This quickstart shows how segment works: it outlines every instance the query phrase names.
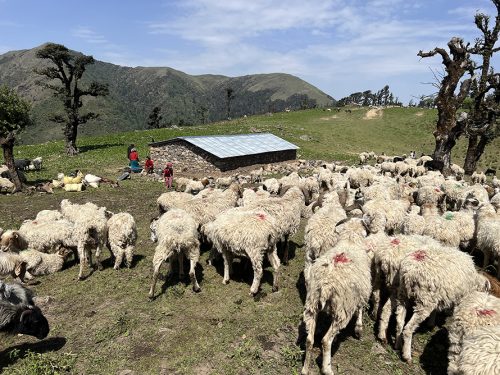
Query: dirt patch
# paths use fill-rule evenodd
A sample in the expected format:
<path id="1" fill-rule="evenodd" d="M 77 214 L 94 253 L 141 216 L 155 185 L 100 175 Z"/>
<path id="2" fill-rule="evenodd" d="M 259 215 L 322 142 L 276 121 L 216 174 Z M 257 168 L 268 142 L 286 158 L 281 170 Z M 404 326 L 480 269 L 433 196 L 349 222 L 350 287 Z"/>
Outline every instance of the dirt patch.
<path id="1" fill-rule="evenodd" d="M 322 117 L 319 119 L 324 120 L 325 120 L 325 121 L 338 118 L 338 116 L 336 115 L 331 115 L 333 116 Z"/>
<path id="2" fill-rule="evenodd" d="M 424 116 L 422 115 L 425 114 L 421 111 L 422 112 L 418 112 L 414 115 L 418 117 Z"/>
<path id="3" fill-rule="evenodd" d="M 365 117 L 364 115 L 363 119 L 372 119 L 379 118 L 382 116 L 383 112 L 384 111 L 380 108 L 373 108 L 366 112 Z"/>

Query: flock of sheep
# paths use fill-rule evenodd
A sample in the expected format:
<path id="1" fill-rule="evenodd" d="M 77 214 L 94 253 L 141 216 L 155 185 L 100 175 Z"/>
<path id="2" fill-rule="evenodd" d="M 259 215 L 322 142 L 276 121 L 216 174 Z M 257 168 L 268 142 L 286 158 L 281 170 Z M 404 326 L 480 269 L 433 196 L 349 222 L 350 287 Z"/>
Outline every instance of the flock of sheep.
<path id="1" fill-rule="evenodd" d="M 474 174 L 471 185 L 463 180 L 463 169 L 452 166 L 453 175 L 445 178 L 440 172 L 432 171 L 432 160 L 426 156 L 418 159 L 361 153 L 360 164 L 376 158 L 376 164 L 349 167 L 315 161 L 300 161 L 284 165 L 270 165 L 253 171 L 247 176 L 238 175 L 216 179 L 176 179 L 184 191 L 165 192 L 157 200 L 159 215 L 150 222 L 151 240 L 157 243 L 153 257 L 153 275 L 148 297 L 154 298 L 156 284 L 162 263 L 169 268 L 177 261 L 180 277 L 184 274 L 184 257 L 190 261 L 189 274 L 194 292 L 201 291 L 195 272 L 202 243 L 210 245 L 210 262 L 221 255 L 224 265 L 223 283 L 228 284 L 232 274 L 232 261 L 235 256 L 249 258 L 254 272 L 249 294 L 254 295 L 259 292 L 265 256 L 274 270 L 273 291 L 279 290 L 281 262 L 288 263 L 288 239 L 298 232 L 302 218 L 307 220 L 305 231 L 304 277 L 307 294 L 304 307 L 303 320 L 307 333 L 305 359 L 301 374 L 308 374 L 313 363 L 313 346 L 318 314 L 323 311 L 331 317 L 331 325 L 322 340 L 322 373 L 332 375 L 331 348 L 334 337 L 355 318 L 355 334 L 360 335 L 363 328 L 362 315 L 371 300 L 372 316 L 377 322 L 377 338 L 383 342 L 393 341 L 404 361 L 411 361 L 412 334 L 426 318 L 432 325 L 436 312 L 444 311 L 451 315 L 448 374 L 500 374 L 498 346 L 500 339 L 500 299 L 489 293 L 495 278 L 477 270 L 469 253 L 475 250 L 482 252 L 485 268 L 494 267 L 500 278 L 500 181 L 495 178 L 488 186 L 484 174 Z M 92 263 L 93 253 L 99 268 L 102 249 L 107 245 L 115 258 L 115 268 L 119 268 L 123 259 L 130 268 L 137 236 L 134 218 L 128 213 L 114 214 L 91 203 L 79 205 L 63 200 L 59 211 L 41 211 L 34 220 L 25 221 L 18 230 L 0 231 L 0 276 L 10 275 L 22 279 L 55 272 L 62 269 L 66 257 L 73 251 L 80 261 L 79 278 L 83 278 L 85 266 Z M 17 305 L 0 294 L 0 329 L 4 304 Z M 396 332 L 388 332 L 389 320 L 394 313 L 396 321 Z M 271 174 L 286 174 L 281 178 L 264 178 Z M 5 288 L 26 289 L 13 283 Z M 37 308 L 25 300 L 23 307 Z M 243 189 L 243 183 L 252 183 L 252 188 Z M 283 248 L 281 260 L 278 255 L 279 246 Z"/>

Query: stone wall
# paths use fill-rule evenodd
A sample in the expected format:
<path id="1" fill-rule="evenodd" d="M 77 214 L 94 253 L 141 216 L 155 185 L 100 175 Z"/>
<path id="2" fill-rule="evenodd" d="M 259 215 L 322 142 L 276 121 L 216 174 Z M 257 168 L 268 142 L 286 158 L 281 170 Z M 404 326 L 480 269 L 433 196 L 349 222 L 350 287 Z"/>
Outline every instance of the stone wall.
<path id="1" fill-rule="evenodd" d="M 155 168 L 165 168 L 167 162 L 172 162 L 174 166 L 174 172 L 181 172 L 190 174 L 193 173 L 211 173 L 219 171 L 213 164 L 201 156 L 191 150 L 183 144 L 170 144 L 156 147 L 150 147 L 150 155 L 155 164 Z"/>

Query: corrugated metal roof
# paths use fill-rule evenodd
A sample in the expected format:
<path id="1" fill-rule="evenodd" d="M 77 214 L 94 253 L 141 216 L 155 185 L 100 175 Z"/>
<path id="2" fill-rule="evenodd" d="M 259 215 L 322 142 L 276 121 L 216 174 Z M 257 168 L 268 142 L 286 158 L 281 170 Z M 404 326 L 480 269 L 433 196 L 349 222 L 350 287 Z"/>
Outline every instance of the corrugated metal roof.
<path id="1" fill-rule="evenodd" d="M 299 147 L 276 136 L 270 133 L 258 133 L 254 134 L 231 135 L 211 136 L 183 136 L 175 138 L 184 140 L 220 158 L 224 158 L 249 155 L 278 151 L 298 149 Z"/>

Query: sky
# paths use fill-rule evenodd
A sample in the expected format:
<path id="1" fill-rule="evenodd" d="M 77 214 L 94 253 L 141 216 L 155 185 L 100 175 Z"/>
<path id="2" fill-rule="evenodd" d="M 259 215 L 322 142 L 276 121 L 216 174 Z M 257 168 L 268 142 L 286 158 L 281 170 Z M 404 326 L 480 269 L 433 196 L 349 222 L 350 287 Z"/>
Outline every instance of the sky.
<path id="1" fill-rule="evenodd" d="M 406 103 L 414 97 L 435 92 L 434 75 L 442 72 L 439 57 L 420 59 L 416 52 L 445 46 L 452 36 L 458 36 L 472 42 L 478 35 L 474 22 L 474 14 L 479 11 L 494 15 L 491 0 L 216 0 L 64 0 L 0 0 L 0 54 L 12 50 L 29 49 L 50 41 L 61 44 L 103 61 L 126 66 L 167 66 L 191 74 L 220 74 L 228 76 L 280 72 L 296 75 L 337 99 L 358 91 L 378 90 L 388 83 L 392 92 Z"/>

